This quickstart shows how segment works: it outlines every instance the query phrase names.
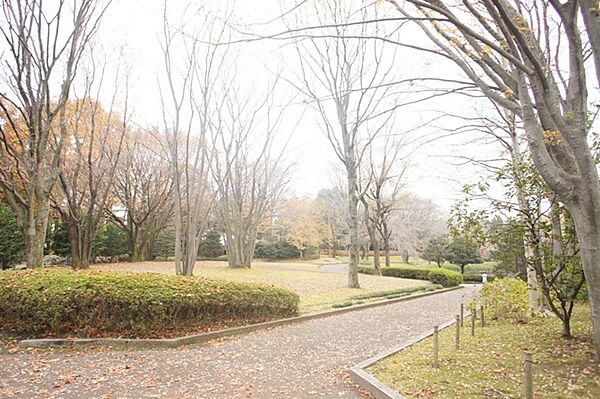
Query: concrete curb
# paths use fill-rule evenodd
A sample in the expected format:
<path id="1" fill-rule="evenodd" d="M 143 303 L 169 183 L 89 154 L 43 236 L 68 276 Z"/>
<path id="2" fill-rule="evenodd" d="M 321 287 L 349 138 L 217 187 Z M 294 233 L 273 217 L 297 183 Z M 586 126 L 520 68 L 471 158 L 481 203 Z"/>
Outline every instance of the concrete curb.
<path id="1" fill-rule="evenodd" d="M 368 392 L 377 399 L 407 399 L 387 385 L 382 382 L 365 370 L 372 365 L 377 362 L 393 355 L 434 335 L 431 331 L 405 343 L 389 349 L 350 367 L 349 372 L 352 380 L 357 384 Z M 455 320 L 452 320 L 439 326 L 439 332 L 455 324 Z M 469 312 L 465 317 L 471 317 Z"/>
<path id="2" fill-rule="evenodd" d="M 54 338 L 28 339 L 19 341 L 20 347 L 37 348 L 62 347 L 73 348 L 89 346 L 132 348 L 144 349 L 149 348 L 173 348 L 185 345 L 202 343 L 216 339 L 244 334 L 255 331 L 297 323 L 346 313 L 396 303 L 447 292 L 463 288 L 458 286 L 428 292 L 420 293 L 398 298 L 382 301 L 358 305 L 350 307 L 306 315 L 243 326 L 194 335 L 167 339 L 105 338 Z"/>

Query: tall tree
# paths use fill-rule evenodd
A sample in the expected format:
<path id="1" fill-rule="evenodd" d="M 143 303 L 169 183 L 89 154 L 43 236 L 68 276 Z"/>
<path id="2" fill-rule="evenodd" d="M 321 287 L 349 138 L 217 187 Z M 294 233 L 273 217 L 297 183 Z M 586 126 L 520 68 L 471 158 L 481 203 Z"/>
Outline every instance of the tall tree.
<path id="1" fill-rule="evenodd" d="M 66 106 L 82 55 L 99 26 L 100 20 L 111 1 L 85 0 L 70 1 L 62 0 L 47 3 L 40 0 L 22 1 L 3 0 L 2 5 L 2 19 L 0 26 L 3 54 L 0 75 L 4 85 L 0 95 L 0 166 L 0 185 L 24 235 L 26 243 L 26 259 L 28 267 L 42 267 L 43 261 L 45 236 L 47 230 L 50 194 L 57 180 L 57 168 L 61 161 L 67 134 L 64 122 L 67 116 Z"/>
<path id="2" fill-rule="evenodd" d="M 431 238 L 445 233 L 445 219 L 431 200 L 427 200 L 409 192 L 403 192 L 397 199 L 394 205 L 394 211 L 392 215 L 390 223 L 393 229 L 393 233 L 391 237 L 391 241 L 393 245 L 400 253 L 404 263 L 409 263 L 410 256 L 414 255 L 420 252 Z"/>
<path id="3" fill-rule="evenodd" d="M 321 189 L 317 194 L 316 201 L 322 209 L 323 221 L 327 227 L 327 234 L 325 234 L 325 240 L 329 248 L 329 255 L 335 258 L 337 255 L 337 250 L 344 247 L 344 236 L 346 229 L 346 219 L 344 209 L 340 208 L 339 204 L 344 203 L 344 192 L 335 188 Z"/>
<path id="4" fill-rule="evenodd" d="M 328 227 L 323 220 L 323 210 L 316 201 L 306 197 L 302 198 L 290 200 L 285 202 L 280 213 L 281 222 L 287 232 L 286 237 L 287 241 L 292 244 L 300 250 L 300 257 L 304 258 L 306 250 L 310 248 L 317 248 L 322 242 Z"/>
<path id="5" fill-rule="evenodd" d="M 173 182 L 173 198 L 175 214 L 175 267 L 177 275 L 192 275 L 200 243 L 209 223 L 209 218 L 214 202 L 214 196 L 209 174 L 214 153 L 210 140 L 209 129 L 213 115 L 216 92 L 212 88 L 220 70 L 225 64 L 228 46 L 219 46 L 208 41 L 217 43 L 228 39 L 227 26 L 217 15 L 210 14 L 204 6 L 197 7 L 191 4 L 183 10 L 183 15 L 177 15 L 177 27 L 171 24 L 166 0 L 164 6 L 161 46 L 163 55 L 165 83 L 161 85 L 161 99 L 167 156 L 170 163 Z"/>
<path id="6" fill-rule="evenodd" d="M 413 18 L 444 56 L 450 59 L 480 88 L 483 93 L 499 105 L 515 113 L 523 123 L 532 158 L 543 179 L 560 198 L 572 216 L 581 247 L 581 256 L 589 294 L 597 355 L 600 355 L 600 238 L 600 184 L 596 163 L 588 142 L 588 86 L 594 79 L 600 85 L 600 68 L 598 51 L 600 43 L 597 2 L 573 0 L 561 2 L 557 0 L 527 2 L 522 0 L 477 1 L 463 0 L 461 7 L 450 7 L 449 2 L 436 0 L 408 0 L 402 4 L 394 0 L 387 0 L 406 17 Z M 596 68 L 587 68 L 588 48 Z M 413 4 L 419 14 L 412 13 L 404 4 Z M 432 23 L 423 22 L 422 16 L 435 19 Z"/>
<path id="7" fill-rule="evenodd" d="M 285 112 L 274 103 L 276 82 L 269 86 L 264 93 L 251 88 L 245 90 L 237 85 L 234 72 L 233 77 L 228 73 L 222 76 L 222 88 L 227 94 L 216 110 L 211 128 L 212 140 L 214 144 L 214 161 L 211 166 L 211 172 L 216 192 L 216 205 L 215 210 L 221 222 L 225 235 L 229 267 L 235 268 L 250 268 L 254 253 L 259 226 L 275 214 L 282 201 L 289 177 L 289 166 L 285 165 L 283 158 L 283 151 L 277 151 L 273 148 L 276 133 L 279 128 Z"/>
<path id="8" fill-rule="evenodd" d="M 394 63 L 396 51 L 394 47 L 367 38 L 369 29 L 379 29 L 375 26 L 367 27 L 363 22 L 376 16 L 377 9 L 362 7 L 361 3 L 348 0 L 330 0 L 314 4 L 311 9 L 315 19 L 323 27 L 321 33 L 300 35 L 295 43 L 300 70 L 295 79 L 295 85 L 309 100 L 311 105 L 318 113 L 322 127 L 337 156 L 345 168 L 347 184 L 347 212 L 350 248 L 348 274 L 348 287 L 354 288 L 359 287 L 358 277 L 359 243 L 359 222 L 358 205 L 360 201 L 358 178 L 358 169 L 365 153 L 372 141 L 389 121 L 393 111 L 399 104 L 389 96 L 392 92 L 392 83 L 396 80 Z M 302 20 L 303 16 L 297 15 L 298 23 L 310 24 L 311 20 Z M 388 36 L 396 35 L 395 31 Z"/>
<path id="9" fill-rule="evenodd" d="M 93 53 L 83 67 L 83 94 L 65 104 L 66 116 L 60 120 L 61 129 L 67 132 L 63 161 L 58 165 L 59 189 L 52 194 L 52 206 L 60 213 L 62 221 L 69 235 L 73 269 L 88 269 L 93 251 L 94 239 L 112 192 L 112 183 L 121 153 L 123 141 L 129 123 L 127 91 L 127 75 L 121 82 L 120 71 L 117 70 L 113 97 L 106 111 L 97 98 L 104 84 L 106 62 L 100 62 Z M 122 115 L 118 114 L 114 108 L 120 86 L 125 87 Z"/>
<path id="10" fill-rule="evenodd" d="M 154 259 L 154 254 L 153 244 L 159 233 L 171 223 L 174 211 L 172 198 L 173 194 L 173 180 L 170 166 L 161 149 L 163 137 L 158 132 L 151 130 L 133 129 L 128 131 L 123 148 L 124 153 L 121 158 L 113 180 L 113 193 L 116 198 L 107 211 L 113 220 L 126 232 L 128 239 L 128 251 L 131 262 Z"/>

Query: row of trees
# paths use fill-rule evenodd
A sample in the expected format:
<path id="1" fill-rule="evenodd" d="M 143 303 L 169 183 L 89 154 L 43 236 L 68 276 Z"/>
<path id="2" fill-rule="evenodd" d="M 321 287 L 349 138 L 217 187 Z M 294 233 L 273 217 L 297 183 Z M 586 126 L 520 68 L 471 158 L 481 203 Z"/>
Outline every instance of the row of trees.
<path id="1" fill-rule="evenodd" d="M 397 172 L 388 173 L 399 151 L 382 156 L 375 143 L 379 141 L 384 148 L 397 146 L 396 109 L 440 95 L 440 91 L 407 100 L 400 85 L 416 81 L 399 77 L 399 48 L 412 48 L 438 55 L 454 63 L 468 80 L 461 88 L 475 90 L 492 102 L 507 123 L 510 140 L 526 139 L 531 162 L 551 194 L 535 203 L 522 187 L 523 162 L 527 162 L 513 141 L 505 141 L 511 148 L 511 175 L 519 214 L 535 213 L 545 203 L 553 204 L 553 236 L 559 237 L 559 223 L 563 237 L 574 230 L 591 305 L 596 347 L 600 354 L 600 188 L 596 155 L 590 145 L 590 87 L 600 84 L 600 19 L 596 0 L 492 1 L 386 0 L 367 7 L 356 1 L 305 2 L 280 18 L 290 29 L 271 38 L 287 39 L 294 45 L 298 68 L 291 68 L 283 79 L 292 84 L 319 116 L 322 127 L 344 169 L 346 213 L 350 251 L 348 286 L 358 287 L 360 203 L 372 246 L 378 247 L 379 237 L 385 249 L 390 236 L 383 221 L 395 190 Z M 0 139 L 0 187 L 25 238 L 27 265 L 41 266 L 50 210 L 56 208 L 68 227 L 74 257 L 85 268 L 95 232 L 108 210 L 120 212 L 109 205 L 113 197 L 112 188 L 132 126 L 127 104 L 127 71 L 117 70 L 112 99 L 103 110 L 96 98 L 105 76 L 89 46 L 109 3 L 98 0 L 59 1 L 49 4 L 34 0 L 26 2 L 3 1 L 1 28 L 3 44 Z M 243 86 L 235 60 L 240 47 L 235 45 L 228 28 L 234 11 L 223 5 L 217 14 L 205 7 L 184 9 L 183 15 L 170 15 L 166 4 L 161 45 L 164 62 L 161 83 L 162 127 L 144 130 L 155 137 L 172 192 L 177 274 L 192 274 L 201 239 L 216 214 L 223 224 L 231 267 L 249 267 L 259 226 L 280 203 L 288 169 L 280 151 L 274 151 L 274 138 L 284 112 L 274 110 L 278 77 L 254 91 Z M 533 304 L 539 286 L 544 292 L 544 273 L 539 264 L 539 238 L 530 226 L 523 233 L 528 280 Z M 409 20 L 425 34 L 432 46 L 400 41 L 399 28 Z M 82 94 L 71 99 L 78 78 Z M 132 236 L 153 230 L 146 226 Z M 517 223 L 527 224 L 526 218 L 518 217 Z"/>
<path id="2" fill-rule="evenodd" d="M 163 230 L 173 227 L 175 265 L 178 274 L 191 275 L 202 238 L 208 230 L 217 227 L 224 233 L 230 267 L 249 267 L 260 224 L 271 218 L 281 202 L 289 174 L 280 149 L 273 150 L 275 134 L 285 113 L 275 105 L 277 80 L 261 93 L 240 84 L 233 46 L 216 46 L 205 41 L 227 39 L 229 31 L 217 16 L 202 8 L 183 17 L 196 34 L 192 35 L 171 27 L 166 7 L 161 42 L 164 62 L 161 82 L 162 126 L 143 128 L 132 123 L 128 101 L 129 70 L 123 67 L 122 59 L 110 60 L 90 44 L 109 2 L 82 0 L 71 4 L 61 0 L 50 5 L 40 2 L 2 2 L 3 20 L 0 25 L 6 50 L 2 71 L 3 85 L 0 101 L 0 187 L 2 195 L 16 217 L 16 223 L 24 237 L 27 267 L 42 267 L 47 232 L 57 218 L 68 233 L 73 268 L 87 268 L 93 253 L 97 235 L 109 222 L 119 227 L 127 234 L 128 252 L 132 261 L 153 258 L 157 239 L 164 240 Z M 108 103 L 101 104 L 98 97 L 111 91 Z M 210 23 L 196 24 L 206 17 Z"/>

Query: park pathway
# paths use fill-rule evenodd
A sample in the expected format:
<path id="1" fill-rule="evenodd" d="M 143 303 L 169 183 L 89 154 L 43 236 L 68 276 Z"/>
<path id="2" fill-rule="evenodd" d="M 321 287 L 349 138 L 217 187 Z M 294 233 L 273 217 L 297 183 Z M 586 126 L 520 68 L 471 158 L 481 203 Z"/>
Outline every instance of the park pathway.
<path id="1" fill-rule="evenodd" d="M 208 398 L 212 399 L 239 398 L 357 398 L 364 397 L 350 381 L 347 372 L 348 367 L 381 351 L 429 331 L 435 325 L 450 320 L 457 312 L 460 303 L 468 300 L 476 288 L 470 286 L 463 289 L 397 303 L 266 330 L 221 340 L 202 345 L 169 349 L 126 351 L 91 349 L 84 351 L 52 350 L 13 350 L 0 352 L 0 398 Z"/>

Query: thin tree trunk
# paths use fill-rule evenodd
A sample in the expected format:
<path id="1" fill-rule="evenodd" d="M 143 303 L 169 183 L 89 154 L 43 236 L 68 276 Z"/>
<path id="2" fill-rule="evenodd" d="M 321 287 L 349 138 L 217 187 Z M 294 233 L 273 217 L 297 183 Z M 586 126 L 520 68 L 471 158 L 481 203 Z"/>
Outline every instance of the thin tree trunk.
<path id="1" fill-rule="evenodd" d="M 360 288 L 358 280 L 359 245 L 358 232 L 358 209 L 357 186 L 356 165 L 354 159 L 354 154 L 348 148 L 347 155 L 346 165 L 348 185 L 348 212 L 350 236 L 349 261 L 348 266 L 348 288 Z"/>
<path id="2" fill-rule="evenodd" d="M 386 268 L 391 266 L 390 247 L 389 241 L 390 237 L 390 233 L 386 222 L 383 222 L 383 245 L 385 260 L 385 264 Z"/>
<path id="3" fill-rule="evenodd" d="M 405 252 L 402 252 L 402 257 L 403 261 L 405 264 L 409 264 L 410 255 L 407 251 L 403 251 Z"/>

